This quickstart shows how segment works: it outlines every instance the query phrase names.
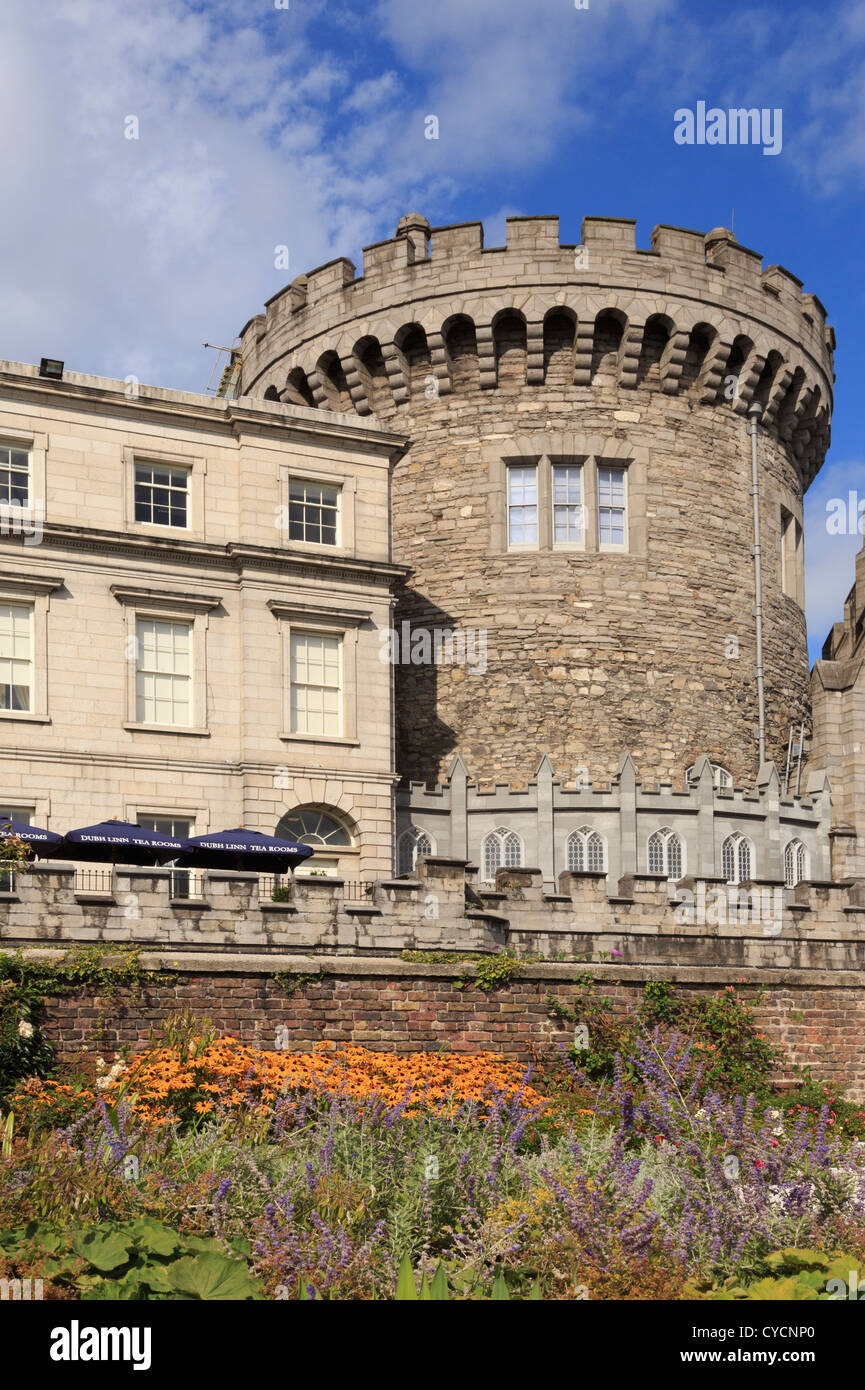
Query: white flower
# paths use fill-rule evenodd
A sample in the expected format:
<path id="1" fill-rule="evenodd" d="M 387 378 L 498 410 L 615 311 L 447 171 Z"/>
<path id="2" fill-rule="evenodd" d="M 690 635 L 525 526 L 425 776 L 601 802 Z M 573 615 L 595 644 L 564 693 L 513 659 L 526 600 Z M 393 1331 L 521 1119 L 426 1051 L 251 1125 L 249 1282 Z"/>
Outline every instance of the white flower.
<path id="1" fill-rule="evenodd" d="M 33 1036 L 34 1030 L 33 1025 L 27 1021 L 22 1019 L 19 1023 L 18 1030 L 19 1037 L 23 1039 L 29 1039 Z"/>

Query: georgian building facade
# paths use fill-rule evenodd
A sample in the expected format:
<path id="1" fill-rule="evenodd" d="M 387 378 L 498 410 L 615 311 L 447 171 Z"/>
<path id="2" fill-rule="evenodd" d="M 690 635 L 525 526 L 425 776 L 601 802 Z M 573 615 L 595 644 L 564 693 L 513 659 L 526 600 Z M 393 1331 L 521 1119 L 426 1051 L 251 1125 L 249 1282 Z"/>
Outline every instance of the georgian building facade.
<path id="1" fill-rule="evenodd" d="M 45 379 L 34 366 L 3 362 L 0 373 L 0 812 L 61 831 L 114 817 L 191 834 L 237 826 L 304 839 L 317 847 L 309 866 L 354 880 L 392 870 L 394 785 L 392 667 L 381 661 L 380 629 L 391 627 L 394 593 L 408 571 L 391 561 L 390 478 L 405 441 L 373 424 L 268 401 L 214 398 L 65 372 L 60 380 Z"/>

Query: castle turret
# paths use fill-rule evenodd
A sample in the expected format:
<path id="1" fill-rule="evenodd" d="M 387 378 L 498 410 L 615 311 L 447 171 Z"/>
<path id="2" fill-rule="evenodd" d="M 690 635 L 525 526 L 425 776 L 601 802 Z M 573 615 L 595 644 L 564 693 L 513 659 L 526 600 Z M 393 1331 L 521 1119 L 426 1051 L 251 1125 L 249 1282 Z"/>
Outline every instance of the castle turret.
<path id="1" fill-rule="evenodd" d="M 788 727 L 808 718 L 808 666 L 804 611 L 802 498 L 826 455 L 832 400 L 834 335 L 821 302 L 782 266 L 767 266 L 723 227 L 708 233 L 658 225 L 647 248 L 637 248 L 632 219 L 586 217 L 580 246 L 560 244 L 557 216 L 508 218 L 506 246 L 485 249 L 480 222 L 435 228 L 411 213 L 400 220 L 395 238 L 364 248 L 362 277 L 344 257 L 297 278 L 242 331 L 243 393 L 378 418 L 413 441 L 394 474 L 393 521 L 395 558 L 414 567 L 398 616 L 426 629 L 486 633 L 484 671 L 449 662 L 400 666 L 398 673 L 398 771 L 410 778 L 442 780 L 458 752 L 477 779 L 530 781 L 544 753 L 563 780 L 585 767 L 593 778 L 614 777 L 628 749 L 644 777 L 678 780 L 701 753 L 750 783 L 756 776 L 758 727 L 749 407 L 758 402 L 767 756 L 784 760 Z"/>

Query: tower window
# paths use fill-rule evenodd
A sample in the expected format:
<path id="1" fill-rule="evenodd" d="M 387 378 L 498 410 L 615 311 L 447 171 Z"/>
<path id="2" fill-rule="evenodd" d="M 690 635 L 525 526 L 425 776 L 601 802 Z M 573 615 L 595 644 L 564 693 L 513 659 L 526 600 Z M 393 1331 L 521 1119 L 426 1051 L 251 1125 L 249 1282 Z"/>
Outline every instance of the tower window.
<path id="1" fill-rule="evenodd" d="M 598 520 L 599 548 L 626 550 L 627 528 L 626 472 L 623 467 L 611 467 L 600 465 L 598 469 Z"/>
<path id="2" fill-rule="evenodd" d="M 553 467 L 553 538 L 555 544 L 580 544 L 583 540 L 584 531 L 582 493 L 582 468 L 578 464 Z"/>
<path id="3" fill-rule="evenodd" d="M 538 543 L 537 466 L 513 466 L 508 467 L 508 543 L 511 548 L 524 547 L 536 547 Z"/>

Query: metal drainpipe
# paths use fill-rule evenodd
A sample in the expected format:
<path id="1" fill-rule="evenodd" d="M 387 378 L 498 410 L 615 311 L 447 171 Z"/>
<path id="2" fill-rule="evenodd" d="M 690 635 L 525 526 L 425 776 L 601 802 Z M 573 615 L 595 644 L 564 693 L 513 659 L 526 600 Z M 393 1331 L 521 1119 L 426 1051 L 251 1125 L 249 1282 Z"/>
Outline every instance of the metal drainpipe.
<path id="1" fill-rule="evenodd" d="M 754 543 L 752 548 L 755 574 L 755 600 L 754 613 L 756 621 L 756 670 L 759 728 L 759 767 L 765 762 L 766 747 L 765 740 L 765 713 L 763 647 L 763 622 L 759 485 L 759 473 L 757 444 L 758 432 L 758 423 L 763 413 L 762 406 L 754 400 L 748 408 L 749 425 L 751 440 L 751 460 L 752 470 L 751 493 L 753 504 Z"/>

